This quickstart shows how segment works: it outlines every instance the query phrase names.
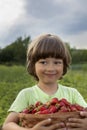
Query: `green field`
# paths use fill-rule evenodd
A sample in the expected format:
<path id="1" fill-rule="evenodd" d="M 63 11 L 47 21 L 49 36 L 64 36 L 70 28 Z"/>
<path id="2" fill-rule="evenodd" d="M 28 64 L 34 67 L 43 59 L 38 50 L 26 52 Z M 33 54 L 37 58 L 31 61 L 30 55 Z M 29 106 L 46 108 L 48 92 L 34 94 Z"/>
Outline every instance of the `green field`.
<path id="1" fill-rule="evenodd" d="M 13 101 L 17 95 L 20 90 L 24 88 L 29 87 L 35 84 L 35 80 L 30 76 L 29 75 L 26 70 L 26 67 L 22 66 L 6 66 L 0 65 L 0 125 L 2 124 L 7 114 L 7 111 Z M 82 94 L 86 101 L 87 101 L 87 65 L 85 64 L 86 65 L 81 66 L 83 65 L 76 65 L 72 66 L 72 70 L 71 68 L 68 72 L 60 82 L 65 85 L 69 86 L 74 87 Z"/>

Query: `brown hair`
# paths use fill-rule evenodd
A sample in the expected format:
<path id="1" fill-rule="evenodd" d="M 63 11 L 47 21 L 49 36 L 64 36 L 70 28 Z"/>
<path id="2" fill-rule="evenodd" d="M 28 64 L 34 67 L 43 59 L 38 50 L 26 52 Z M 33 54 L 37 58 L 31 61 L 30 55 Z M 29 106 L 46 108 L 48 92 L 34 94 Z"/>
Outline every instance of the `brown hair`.
<path id="1" fill-rule="evenodd" d="M 38 37 L 33 41 L 29 44 L 27 52 L 27 69 L 29 73 L 30 74 L 36 78 L 38 81 L 38 78 L 36 74 L 35 73 L 35 63 L 40 59 L 44 59 L 50 57 L 59 58 L 63 60 L 64 67 L 63 71 L 63 75 L 66 74 L 67 70 L 67 67 L 68 69 L 70 62 L 71 64 L 71 57 L 68 50 L 67 49 L 67 48 L 63 42 L 58 36 L 50 34 L 46 34 L 42 35 Z"/>

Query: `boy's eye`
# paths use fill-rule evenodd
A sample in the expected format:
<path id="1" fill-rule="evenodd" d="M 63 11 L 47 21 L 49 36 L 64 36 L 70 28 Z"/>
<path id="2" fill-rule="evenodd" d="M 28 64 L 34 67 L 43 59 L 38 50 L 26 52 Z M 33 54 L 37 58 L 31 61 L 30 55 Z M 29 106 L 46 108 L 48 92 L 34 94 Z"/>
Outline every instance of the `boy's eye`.
<path id="1" fill-rule="evenodd" d="M 61 61 L 56 61 L 53 63 L 61 65 L 62 64 L 64 63 Z"/>
<path id="2" fill-rule="evenodd" d="M 44 64 L 48 63 L 45 61 L 40 61 L 39 63 Z"/>

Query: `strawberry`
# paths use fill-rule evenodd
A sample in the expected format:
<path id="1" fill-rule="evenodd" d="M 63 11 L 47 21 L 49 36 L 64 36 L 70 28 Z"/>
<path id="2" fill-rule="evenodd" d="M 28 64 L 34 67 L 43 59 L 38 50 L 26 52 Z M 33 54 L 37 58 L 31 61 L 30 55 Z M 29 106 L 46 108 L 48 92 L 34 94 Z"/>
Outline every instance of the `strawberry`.
<path id="1" fill-rule="evenodd" d="M 39 111 L 43 111 L 47 109 L 47 106 L 46 105 L 42 105 L 39 109 Z"/>
<path id="2" fill-rule="evenodd" d="M 29 113 L 29 109 L 25 108 L 27 109 L 25 109 L 21 112 L 24 113 L 28 114 Z"/>
<path id="3" fill-rule="evenodd" d="M 73 104 L 69 106 L 71 111 L 77 111 L 77 109 L 75 105 Z"/>
<path id="4" fill-rule="evenodd" d="M 34 108 L 31 113 L 34 114 L 37 112 L 36 108 L 35 110 Z"/>
<path id="5" fill-rule="evenodd" d="M 76 104 L 71 105 L 76 108 L 76 110 L 81 111 L 85 110 L 83 109 L 85 108 L 77 104 Z"/>
<path id="6" fill-rule="evenodd" d="M 35 114 L 49 114 L 49 110 L 47 108 L 46 110 L 40 111 L 39 111 Z"/>
<path id="7" fill-rule="evenodd" d="M 58 98 L 54 97 L 56 98 L 52 98 L 50 102 L 51 105 L 58 104 L 59 102 Z"/>
<path id="8" fill-rule="evenodd" d="M 85 110 L 84 107 L 81 106 L 77 104 L 76 105 L 77 110 L 81 111 Z"/>
<path id="9" fill-rule="evenodd" d="M 59 101 L 62 102 L 67 106 L 71 105 L 70 104 L 70 102 L 68 102 L 65 98 L 63 98 Z"/>
<path id="10" fill-rule="evenodd" d="M 36 101 L 35 107 L 37 107 L 43 104 L 42 102 L 38 101 L 37 103 Z"/>
<path id="11" fill-rule="evenodd" d="M 59 105 L 60 107 L 65 106 L 65 103 L 61 101 L 59 101 Z"/>
<path id="12" fill-rule="evenodd" d="M 57 110 L 56 106 L 52 105 L 49 107 L 49 113 L 53 113 L 57 112 Z"/>
<path id="13" fill-rule="evenodd" d="M 66 106 L 62 106 L 59 111 L 64 112 L 68 112 L 69 111 Z"/>

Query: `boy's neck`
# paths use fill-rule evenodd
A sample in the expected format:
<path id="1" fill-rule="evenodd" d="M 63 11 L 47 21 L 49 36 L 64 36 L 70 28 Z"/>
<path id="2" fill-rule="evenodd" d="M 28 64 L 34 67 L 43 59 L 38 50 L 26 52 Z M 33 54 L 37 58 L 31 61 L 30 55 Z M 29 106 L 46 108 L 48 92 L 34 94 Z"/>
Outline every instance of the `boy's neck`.
<path id="1" fill-rule="evenodd" d="M 52 95 L 56 93 L 58 89 L 58 84 L 57 83 L 53 84 L 48 84 L 38 83 L 38 86 L 41 90 L 49 95 Z"/>

